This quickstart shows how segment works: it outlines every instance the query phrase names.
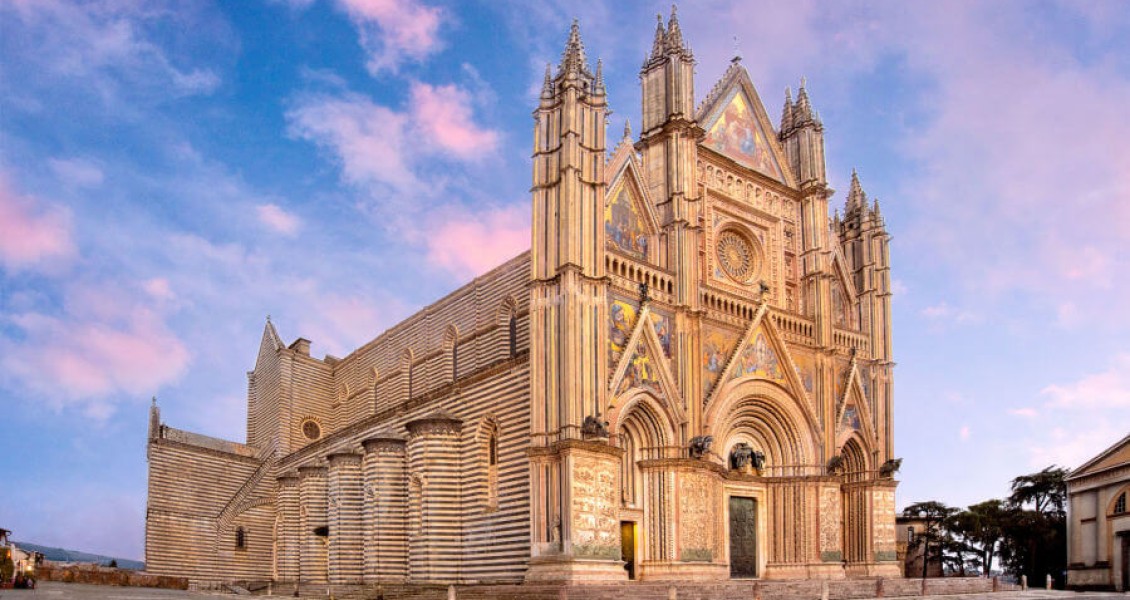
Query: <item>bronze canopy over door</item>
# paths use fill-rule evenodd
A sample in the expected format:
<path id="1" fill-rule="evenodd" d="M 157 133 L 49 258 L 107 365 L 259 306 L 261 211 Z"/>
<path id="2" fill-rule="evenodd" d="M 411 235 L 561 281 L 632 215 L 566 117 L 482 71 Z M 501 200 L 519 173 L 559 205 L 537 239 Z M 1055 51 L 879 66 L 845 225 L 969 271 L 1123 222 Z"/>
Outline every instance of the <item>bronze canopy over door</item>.
<path id="1" fill-rule="evenodd" d="M 738 578 L 748 578 L 757 577 L 757 539 L 756 500 L 752 498 L 732 496 L 729 501 L 730 529 L 730 569 L 731 577 Z"/>

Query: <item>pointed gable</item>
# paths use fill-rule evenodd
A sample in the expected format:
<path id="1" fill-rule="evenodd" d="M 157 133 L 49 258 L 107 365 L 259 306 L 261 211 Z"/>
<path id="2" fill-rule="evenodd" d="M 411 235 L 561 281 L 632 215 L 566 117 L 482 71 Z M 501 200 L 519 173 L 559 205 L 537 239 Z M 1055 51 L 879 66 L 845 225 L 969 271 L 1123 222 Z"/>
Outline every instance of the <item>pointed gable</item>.
<path id="1" fill-rule="evenodd" d="M 645 194 L 634 157 L 626 155 L 619 166 L 619 171 L 612 181 L 605 205 L 604 220 L 607 246 L 639 260 L 648 260 L 653 235 L 657 229 L 656 220 Z"/>
<path id="2" fill-rule="evenodd" d="M 707 133 L 703 145 L 720 153 L 747 167 L 780 181 L 785 178 L 781 167 L 771 145 L 771 138 L 752 108 L 753 104 L 740 87 L 734 86 L 723 103 L 722 108 L 716 111 L 706 128 Z"/>
<path id="3" fill-rule="evenodd" d="M 752 342 L 745 345 L 731 374 L 731 379 L 736 379 L 742 377 L 754 377 L 782 383 L 786 380 L 785 368 L 776 351 L 772 346 L 763 329 L 759 327 L 751 338 Z"/>

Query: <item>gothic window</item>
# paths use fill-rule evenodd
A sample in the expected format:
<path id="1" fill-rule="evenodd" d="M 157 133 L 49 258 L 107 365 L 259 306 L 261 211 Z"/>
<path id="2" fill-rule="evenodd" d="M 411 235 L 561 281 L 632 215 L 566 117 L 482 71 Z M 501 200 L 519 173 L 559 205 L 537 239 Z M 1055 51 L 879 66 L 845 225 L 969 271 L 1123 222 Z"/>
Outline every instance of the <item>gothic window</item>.
<path id="1" fill-rule="evenodd" d="M 512 357 L 517 355 L 518 338 L 517 331 L 517 318 L 515 314 L 511 313 L 509 320 L 509 355 Z"/>
<path id="2" fill-rule="evenodd" d="M 1121 514 L 1127 512 L 1127 493 L 1123 491 L 1118 497 L 1114 505 L 1113 514 Z"/>
<path id="3" fill-rule="evenodd" d="M 458 378 L 458 343 L 453 343 L 452 348 L 452 365 L 451 376 L 453 382 Z"/>
<path id="4" fill-rule="evenodd" d="M 235 536 L 235 547 L 238 549 L 246 549 L 246 531 L 244 527 L 241 526 L 236 529 Z"/>
<path id="5" fill-rule="evenodd" d="M 484 423 L 481 431 L 485 437 L 483 449 L 485 456 L 485 462 L 487 466 L 487 480 L 484 510 L 491 511 L 498 508 L 499 453 L 498 445 L 499 441 L 499 431 L 497 426 L 491 419 Z"/>

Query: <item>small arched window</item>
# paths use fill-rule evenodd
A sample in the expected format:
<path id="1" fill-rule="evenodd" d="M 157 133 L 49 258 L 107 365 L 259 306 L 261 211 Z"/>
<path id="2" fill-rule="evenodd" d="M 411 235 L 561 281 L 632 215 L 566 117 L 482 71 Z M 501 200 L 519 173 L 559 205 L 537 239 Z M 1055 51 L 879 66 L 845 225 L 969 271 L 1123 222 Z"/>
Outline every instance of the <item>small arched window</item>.
<path id="1" fill-rule="evenodd" d="M 244 527 L 240 526 L 241 527 L 237 527 L 235 534 L 235 545 L 236 549 L 246 549 L 246 531 Z"/>
<path id="2" fill-rule="evenodd" d="M 1122 492 L 1118 497 L 1114 504 L 1113 513 L 1117 515 L 1127 512 L 1127 492 Z"/>
<path id="3" fill-rule="evenodd" d="M 488 449 L 488 466 L 496 466 L 498 462 L 497 434 L 493 433 L 489 436 Z"/>
<path id="4" fill-rule="evenodd" d="M 499 430 L 496 423 L 491 419 L 484 422 L 482 431 L 486 439 L 480 438 L 485 442 L 483 448 L 487 470 L 487 477 L 484 510 L 489 512 L 498 509 L 499 452 Z"/>
<path id="5" fill-rule="evenodd" d="M 512 357 L 517 355 L 518 350 L 517 317 L 515 314 L 511 313 L 509 320 L 509 355 Z"/>

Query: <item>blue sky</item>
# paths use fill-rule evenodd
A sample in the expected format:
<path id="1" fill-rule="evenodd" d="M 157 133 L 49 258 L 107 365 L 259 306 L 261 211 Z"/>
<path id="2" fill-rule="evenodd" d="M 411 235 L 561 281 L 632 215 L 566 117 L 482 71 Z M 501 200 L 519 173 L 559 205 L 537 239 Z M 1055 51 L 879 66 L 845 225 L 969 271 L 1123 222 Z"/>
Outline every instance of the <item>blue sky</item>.
<path id="1" fill-rule="evenodd" d="M 475 275 L 528 247 L 531 113 L 546 62 L 556 62 L 572 17 L 578 17 L 590 58 L 603 57 L 612 110 L 610 139 L 618 138 L 625 119 L 639 120 L 638 69 L 666 3 L 594 1 L 578 8 L 565 1 L 286 0 L 235 2 L 0 0 L 0 441 L 0 523 L 18 539 L 134 558 L 143 557 L 146 414 L 150 396 L 159 396 L 165 422 L 177 427 L 242 441 L 246 382 L 264 320 L 270 314 L 284 339 L 311 338 L 315 354 L 341 355 Z M 785 86 L 796 88 L 802 76 L 825 124 L 829 177 L 840 206 L 854 167 L 870 197 L 879 199 L 893 240 L 896 377 L 896 453 L 904 458 L 898 505 L 931 498 L 960 506 L 1007 493 L 1008 479 L 1053 463 L 1074 467 L 1130 430 L 1130 117 L 1130 13 L 1123 2 L 744 2 L 713 0 L 680 5 L 680 22 L 697 59 L 697 96 L 705 96 L 738 48 L 770 115 L 779 115 Z"/>

